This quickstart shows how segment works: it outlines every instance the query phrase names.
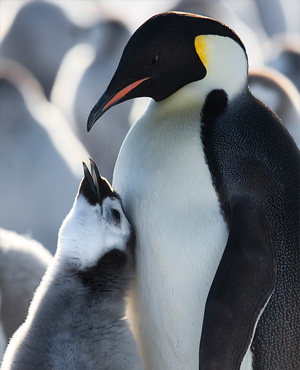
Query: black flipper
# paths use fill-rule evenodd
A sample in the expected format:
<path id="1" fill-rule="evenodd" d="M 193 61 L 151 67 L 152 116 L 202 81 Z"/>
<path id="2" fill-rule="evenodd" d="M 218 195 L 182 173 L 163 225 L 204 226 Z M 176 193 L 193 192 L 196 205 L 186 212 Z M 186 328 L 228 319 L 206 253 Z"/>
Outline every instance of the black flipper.
<path id="1" fill-rule="evenodd" d="M 262 212 L 257 210 L 253 203 L 244 199 L 235 199 L 231 205 L 231 216 L 229 238 L 222 258 L 209 293 L 206 305 L 200 347 L 200 353 L 199 370 L 239 370 L 243 359 L 253 337 L 256 322 L 275 288 L 276 267 L 273 236 L 271 227 Z"/>

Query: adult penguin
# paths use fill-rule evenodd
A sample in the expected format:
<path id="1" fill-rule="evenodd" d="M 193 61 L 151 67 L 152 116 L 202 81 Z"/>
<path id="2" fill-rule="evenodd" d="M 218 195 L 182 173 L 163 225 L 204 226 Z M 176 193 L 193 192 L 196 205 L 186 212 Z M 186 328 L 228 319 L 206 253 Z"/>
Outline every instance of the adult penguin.
<path id="1" fill-rule="evenodd" d="M 118 67 L 107 89 L 89 115 L 88 131 L 102 114 L 115 105 L 131 98 L 146 96 L 153 98 L 144 114 L 134 124 L 123 143 L 115 167 L 113 184 L 124 200 L 124 207 L 137 232 L 137 246 L 136 251 L 137 277 L 129 309 L 133 327 L 142 350 L 147 369 L 228 370 L 242 369 L 279 370 L 294 370 L 300 368 L 300 261 L 299 257 L 300 153 L 295 143 L 276 114 L 252 95 L 248 88 L 248 68 L 245 47 L 239 38 L 231 29 L 215 20 L 191 14 L 170 12 L 154 16 L 144 23 L 133 35 L 125 48 Z"/>

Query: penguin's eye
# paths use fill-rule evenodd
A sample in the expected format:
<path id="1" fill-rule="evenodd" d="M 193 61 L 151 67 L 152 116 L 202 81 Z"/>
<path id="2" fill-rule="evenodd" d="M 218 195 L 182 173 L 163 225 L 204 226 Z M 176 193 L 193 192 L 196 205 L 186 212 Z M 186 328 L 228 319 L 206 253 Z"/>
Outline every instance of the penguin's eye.
<path id="1" fill-rule="evenodd" d="M 120 212 L 116 209 L 112 209 L 111 212 L 114 220 L 116 224 L 119 224 L 121 219 L 121 217 Z"/>
<path id="2" fill-rule="evenodd" d="M 160 54 L 158 54 L 150 61 L 150 65 L 152 65 L 156 63 L 156 61 L 157 63 L 160 57 Z"/>

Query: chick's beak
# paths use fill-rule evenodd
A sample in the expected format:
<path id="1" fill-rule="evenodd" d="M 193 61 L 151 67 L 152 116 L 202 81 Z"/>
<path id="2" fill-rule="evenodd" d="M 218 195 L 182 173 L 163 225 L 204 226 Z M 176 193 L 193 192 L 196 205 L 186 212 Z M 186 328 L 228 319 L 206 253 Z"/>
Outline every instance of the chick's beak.
<path id="1" fill-rule="evenodd" d="M 92 176 L 88 168 L 84 162 L 83 161 L 84 176 L 79 189 L 79 194 L 82 194 L 90 204 L 94 205 L 98 203 L 99 201 L 98 191 Z"/>
<path id="2" fill-rule="evenodd" d="M 101 176 L 95 163 L 91 158 L 89 158 L 91 169 L 91 175 L 96 188 L 99 201 L 101 205 L 104 199 L 105 198 L 113 195 L 113 190 L 110 185 L 108 181 L 103 177 Z"/>
<path id="3" fill-rule="evenodd" d="M 100 175 L 97 167 L 95 163 L 92 159 L 89 159 L 90 163 L 91 170 L 90 172 L 87 166 L 83 161 L 84 176 L 79 189 L 79 194 L 82 194 L 88 201 L 92 205 L 99 204 L 101 205 L 104 199 L 108 197 L 114 196 L 114 192 L 109 183 L 105 178 Z"/>

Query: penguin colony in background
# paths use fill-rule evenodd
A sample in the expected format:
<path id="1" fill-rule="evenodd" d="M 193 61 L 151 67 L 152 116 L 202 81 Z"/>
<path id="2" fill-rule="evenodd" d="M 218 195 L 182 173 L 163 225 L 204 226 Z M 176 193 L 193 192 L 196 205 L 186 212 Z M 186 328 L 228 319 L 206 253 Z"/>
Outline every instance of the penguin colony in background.
<path id="1" fill-rule="evenodd" d="M 248 65 L 245 47 L 233 30 L 215 20 L 186 13 L 168 12 L 152 17 L 135 32 L 126 46 L 117 69 L 108 87 L 91 112 L 88 121 L 88 130 L 111 107 L 132 98 L 147 96 L 153 99 L 144 113 L 132 127 L 122 145 L 114 171 L 113 185 L 122 198 L 126 214 L 136 230 L 136 279 L 129 304 L 129 316 L 141 349 L 147 369 L 182 370 L 235 370 L 239 369 L 282 370 L 295 370 L 300 368 L 300 260 L 299 256 L 300 238 L 299 222 L 300 212 L 300 153 L 295 143 L 276 114 L 252 95 L 248 88 Z"/>
<path id="2" fill-rule="evenodd" d="M 107 181 L 99 175 L 96 165 L 91 160 L 91 174 L 84 164 L 85 175 L 72 208 L 62 224 L 59 234 L 57 251 L 32 301 L 26 321 L 17 331 L 12 338 L 5 353 L 1 370 L 48 370 L 52 369 L 61 370 L 130 369 L 139 370 L 143 368 L 137 347 L 127 321 L 123 319 L 125 314 L 125 294 L 131 283 L 133 275 L 133 259 L 134 233 L 123 211 L 120 197 L 111 188 Z"/>
<path id="3" fill-rule="evenodd" d="M 29 233 L 34 239 L 39 241 L 53 254 L 55 253 L 57 238 L 57 232 L 73 200 L 73 194 L 77 191 L 79 182 L 82 176 L 81 161 L 86 160 L 91 156 L 79 140 L 57 107 L 47 101 L 41 86 L 29 71 L 21 65 L 10 60 L 0 58 L 0 100 L 1 104 L 0 125 L 0 173 L 5 175 L 0 176 L 0 223 L 1 227 L 21 233 Z M 57 181 L 63 177 L 64 181 Z"/>
<path id="4" fill-rule="evenodd" d="M 1 359 L 5 348 L 9 340 L 13 334 L 24 321 L 26 317 L 29 305 L 32 299 L 34 292 L 40 283 L 42 277 L 52 259 L 50 252 L 41 244 L 27 236 L 22 235 L 0 228 L 0 322 L 3 328 L 4 344 L 3 351 L 0 353 Z"/>
<path id="5" fill-rule="evenodd" d="M 281 119 L 298 146 L 300 149 L 300 94 L 294 84 L 286 77 L 282 74 L 271 69 L 263 68 L 265 69 L 252 70 L 249 74 L 249 78 L 248 80 L 250 91 L 257 97 L 267 105 L 275 112 L 276 112 Z"/>

